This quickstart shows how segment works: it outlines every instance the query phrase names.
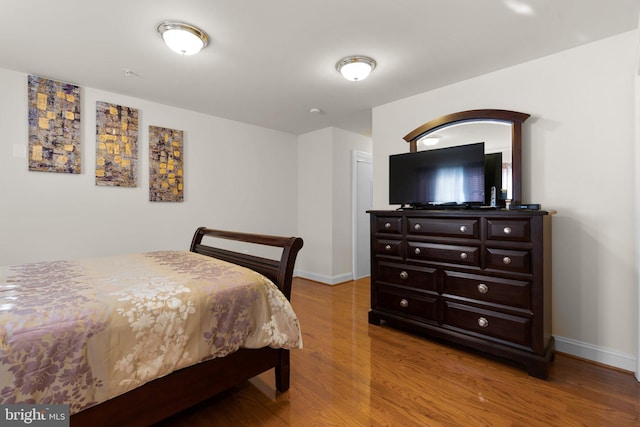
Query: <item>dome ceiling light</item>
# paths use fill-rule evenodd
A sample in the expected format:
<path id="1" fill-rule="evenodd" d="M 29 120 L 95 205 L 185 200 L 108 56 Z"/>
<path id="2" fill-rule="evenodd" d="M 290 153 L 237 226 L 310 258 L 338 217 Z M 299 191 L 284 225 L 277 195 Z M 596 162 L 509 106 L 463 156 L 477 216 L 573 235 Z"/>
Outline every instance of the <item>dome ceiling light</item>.
<path id="1" fill-rule="evenodd" d="M 340 72 L 346 80 L 355 81 L 360 81 L 365 79 L 376 66 L 376 62 L 372 58 L 364 56 L 347 56 L 336 63 L 336 70 Z"/>
<path id="2" fill-rule="evenodd" d="M 158 32 L 167 46 L 178 54 L 185 55 L 191 55 L 195 54 L 208 45 L 209 38 L 204 31 L 194 26 L 180 22 L 170 21 L 163 21 L 157 28 Z"/>
<path id="3" fill-rule="evenodd" d="M 427 147 L 437 145 L 440 141 L 443 138 L 439 135 L 425 135 L 417 140 L 417 144 L 423 146 Z"/>

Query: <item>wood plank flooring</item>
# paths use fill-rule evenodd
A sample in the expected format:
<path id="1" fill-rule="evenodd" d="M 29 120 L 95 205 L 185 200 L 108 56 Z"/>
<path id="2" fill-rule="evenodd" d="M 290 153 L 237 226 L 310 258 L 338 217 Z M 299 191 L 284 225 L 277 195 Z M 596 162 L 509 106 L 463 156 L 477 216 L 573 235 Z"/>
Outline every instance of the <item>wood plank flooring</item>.
<path id="1" fill-rule="evenodd" d="M 272 370 L 228 392 L 161 423 L 157 427 L 262 426 L 404 426 L 640 426 L 640 385 L 631 373 L 618 371 L 557 353 L 547 381 L 529 377 L 523 369 L 473 352 L 384 326 L 368 325 L 367 318 L 369 303 L 369 280 L 365 279 L 331 287 L 296 277 L 293 287 L 292 303 L 299 317 L 303 331 L 304 349 L 291 351 L 291 389 L 283 394 L 275 393 Z"/>

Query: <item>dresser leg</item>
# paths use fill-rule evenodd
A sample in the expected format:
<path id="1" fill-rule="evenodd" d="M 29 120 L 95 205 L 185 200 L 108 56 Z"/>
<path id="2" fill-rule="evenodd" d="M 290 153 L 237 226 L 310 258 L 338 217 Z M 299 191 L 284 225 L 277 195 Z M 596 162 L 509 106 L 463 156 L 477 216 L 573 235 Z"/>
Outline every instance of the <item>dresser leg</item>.
<path id="1" fill-rule="evenodd" d="M 526 368 L 528 375 L 537 378 L 545 380 L 548 378 L 548 362 L 543 361 L 541 362 L 532 362 L 527 364 Z"/>
<path id="2" fill-rule="evenodd" d="M 380 316 L 373 312 L 374 311 L 369 311 L 368 315 L 368 319 L 369 323 L 375 325 L 379 325 L 381 324 L 381 320 Z"/>
<path id="3" fill-rule="evenodd" d="M 555 350 L 555 341 L 553 337 L 551 337 L 547 346 L 544 357 L 539 359 L 534 360 L 530 360 L 525 363 L 527 372 L 531 376 L 546 380 L 548 377 L 549 364 L 554 360 Z"/>

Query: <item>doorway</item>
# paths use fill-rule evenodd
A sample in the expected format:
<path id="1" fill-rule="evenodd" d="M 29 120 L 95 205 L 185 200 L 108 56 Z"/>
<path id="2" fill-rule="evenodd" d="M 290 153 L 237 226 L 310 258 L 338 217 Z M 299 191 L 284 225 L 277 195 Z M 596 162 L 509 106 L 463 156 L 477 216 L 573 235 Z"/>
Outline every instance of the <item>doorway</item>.
<path id="1" fill-rule="evenodd" d="M 352 157 L 352 207 L 353 229 L 353 278 L 356 280 L 370 275 L 370 224 L 369 215 L 365 212 L 373 207 L 373 163 L 371 154 L 354 150 Z"/>

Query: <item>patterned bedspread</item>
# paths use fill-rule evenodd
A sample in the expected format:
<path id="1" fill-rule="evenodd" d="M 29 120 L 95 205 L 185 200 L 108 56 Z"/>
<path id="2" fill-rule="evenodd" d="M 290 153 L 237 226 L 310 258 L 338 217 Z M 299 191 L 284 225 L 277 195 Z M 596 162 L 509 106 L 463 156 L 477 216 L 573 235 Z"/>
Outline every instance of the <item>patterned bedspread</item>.
<path id="1" fill-rule="evenodd" d="M 302 347 L 302 342 L 298 320 L 288 301 L 270 280 L 251 270 L 205 256 L 185 251 L 165 251 L 69 261 L 34 263 L 0 268 L 0 403 L 70 404 L 71 414 L 106 400 L 173 371 L 208 359 L 224 356 L 241 348 L 271 347 L 292 349 Z"/>

